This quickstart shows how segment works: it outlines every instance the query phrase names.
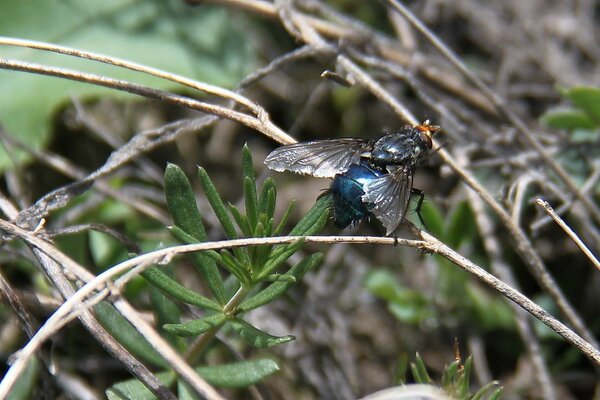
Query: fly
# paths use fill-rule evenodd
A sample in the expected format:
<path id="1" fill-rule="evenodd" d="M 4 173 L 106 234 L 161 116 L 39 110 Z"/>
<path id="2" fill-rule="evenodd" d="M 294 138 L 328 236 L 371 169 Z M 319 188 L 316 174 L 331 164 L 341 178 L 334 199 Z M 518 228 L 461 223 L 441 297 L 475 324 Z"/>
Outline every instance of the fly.
<path id="1" fill-rule="evenodd" d="M 428 157 L 432 147 L 432 135 L 440 130 L 439 126 L 431 125 L 427 121 L 420 125 L 406 125 L 396 131 L 374 139 L 348 138 L 315 141 L 286 145 L 272 151 L 265 160 L 266 166 L 276 171 L 286 171 L 333 179 L 330 189 L 333 199 L 333 214 L 335 226 L 343 228 L 372 214 L 382 223 L 386 230 L 386 235 L 393 233 L 401 223 L 406 214 L 413 189 L 413 177 L 416 170 Z"/>

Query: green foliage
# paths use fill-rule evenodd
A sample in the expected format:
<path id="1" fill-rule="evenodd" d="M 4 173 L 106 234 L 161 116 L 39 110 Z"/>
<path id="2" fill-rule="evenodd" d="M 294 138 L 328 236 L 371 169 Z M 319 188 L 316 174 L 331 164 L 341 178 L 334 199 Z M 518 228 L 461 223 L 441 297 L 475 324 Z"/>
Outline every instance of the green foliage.
<path id="1" fill-rule="evenodd" d="M 441 378 L 440 386 L 447 395 L 454 399 L 467 400 L 479 400 L 483 399 L 492 400 L 496 400 L 501 397 L 502 389 L 497 382 L 493 381 L 485 385 L 475 393 L 471 395 L 470 388 L 470 378 L 472 370 L 472 357 L 468 357 L 464 365 L 460 359 L 455 360 L 445 367 Z M 430 385 L 435 383 L 429 374 L 424 362 L 417 352 L 414 362 L 410 363 L 411 375 L 416 383 Z M 400 377 L 400 382 L 406 382 L 406 377 Z"/>
<path id="2" fill-rule="evenodd" d="M 433 309 L 423 294 L 418 291 L 409 289 L 400 284 L 390 271 L 378 270 L 368 274 L 366 281 L 366 286 L 369 291 L 387 302 L 389 311 L 401 322 L 417 325 L 433 315 Z"/>
<path id="3" fill-rule="evenodd" d="M 205 6 L 192 8 L 177 0 L 159 0 L 136 2 L 121 0 L 90 2 L 85 0 L 59 1 L 33 0 L 29 1 L 3 0 L 0 16 L 0 36 L 23 38 L 59 44 L 73 48 L 107 54 L 221 86 L 232 86 L 249 71 L 252 65 L 252 52 L 225 10 Z M 109 93 L 120 98 L 132 98 L 130 94 L 67 80 L 11 71 L 0 71 L 0 116 L 0 124 L 10 133 L 37 149 L 48 141 L 53 113 L 72 96 L 86 99 Z M 51 53 L 17 47 L 3 46 L 2 57 L 94 73 L 147 85 L 157 89 L 182 90 L 180 86 L 170 82 L 122 68 Z M 0 170 L 10 165 L 10 160 L 4 150 L 0 148 Z"/>
<path id="4" fill-rule="evenodd" d="M 322 255 L 318 253 L 306 256 L 286 271 L 279 272 L 283 266 L 303 245 L 303 240 L 296 240 L 292 243 L 206 251 L 191 254 L 191 261 L 211 292 L 207 295 L 194 292 L 178 282 L 170 272 L 158 267 L 149 268 L 142 275 L 155 289 L 150 295 L 157 319 L 162 325 L 163 333 L 180 351 L 187 348 L 185 338 L 205 334 L 211 337 L 222 328 L 229 327 L 231 332 L 237 334 L 241 341 L 255 348 L 267 348 L 292 341 L 294 336 L 273 336 L 243 320 L 243 313 L 270 303 L 281 296 L 321 261 Z M 209 176 L 203 168 L 199 167 L 199 180 L 205 196 L 212 208 L 227 238 L 234 239 L 241 237 L 267 237 L 279 234 L 284 228 L 285 222 L 274 223 L 277 194 L 274 182 L 268 178 L 258 190 L 250 150 L 245 146 L 242 153 L 244 201 L 245 210 L 241 210 L 230 204 L 226 206 Z M 165 172 L 165 192 L 168 208 L 175 224 L 169 230 L 175 238 L 185 244 L 207 242 L 206 233 L 190 182 L 179 167 L 169 163 Z M 271 360 L 256 360 L 208 367 L 201 366 L 196 369 L 206 380 L 217 386 L 237 388 L 253 384 L 278 370 L 277 364 Z M 165 365 L 160 358 L 126 321 L 119 320 L 114 310 L 101 303 L 100 310 L 112 324 L 111 333 L 121 329 L 120 339 L 127 343 L 133 354 L 158 365 Z M 312 235 L 322 229 L 328 218 L 331 202 L 330 197 L 322 197 L 291 231 L 292 236 Z M 139 390 L 142 384 L 134 379 L 116 384 L 106 393 L 111 398 L 126 398 L 133 393 L 138 393 L 135 398 L 153 398 L 149 390 Z M 204 317 L 182 323 L 175 300 L 204 310 Z M 185 383 L 177 381 L 179 396 L 194 398 Z M 187 349 L 188 360 L 194 364 L 196 354 L 201 354 L 201 348 Z M 167 372 L 157 375 L 170 385 L 175 385 L 172 375 Z M 292 203 L 282 218 L 286 221 L 292 208 Z"/>
<path id="5" fill-rule="evenodd" d="M 26 400 L 34 398 L 34 392 L 39 386 L 37 384 L 40 373 L 40 361 L 34 357 L 29 361 L 25 370 L 20 376 L 7 398 L 7 400 Z"/>
<path id="6" fill-rule="evenodd" d="M 573 105 L 568 107 L 561 107 L 549 110 L 540 117 L 541 123 L 547 126 L 563 130 L 568 132 L 567 140 L 563 143 L 564 150 L 557 153 L 558 159 L 566 170 L 570 173 L 573 180 L 581 186 L 593 168 L 588 160 L 592 160 L 598 156 L 598 141 L 600 137 L 600 88 L 580 86 L 562 90 L 561 94 Z M 600 189 L 596 184 L 596 190 Z"/>
<path id="7" fill-rule="evenodd" d="M 515 328 L 513 312 L 504 299 L 491 295 L 480 287 L 478 283 L 470 279 L 445 258 L 434 256 L 433 258 L 439 266 L 435 289 L 436 297 L 432 299 L 418 291 L 410 289 L 401 284 L 391 271 L 375 271 L 367 275 L 365 285 L 372 293 L 386 302 L 388 309 L 400 322 L 417 325 L 428 319 L 437 317 L 442 318 L 450 311 L 453 318 L 458 317 L 474 321 L 480 326 L 487 330 L 502 328 L 511 329 Z M 445 217 L 434 204 L 423 204 L 422 215 L 429 231 L 451 247 L 458 249 L 462 246 L 470 246 L 471 252 L 477 252 L 478 237 L 474 217 L 468 203 L 464 201 L 451 208 Z M 444 304 L 444 315 L 438 315 L 439 304 Z"/>
<path id="8" fill-rule="evenodd" d="M 573 132 L 577 130 L 597 130 L 600 126 L 600 88 L 590 87 L 574 87 L 574 88 L 562 90 L 562 95 L 572 103 L 573 107 L 564 108 L 563 107 L 547 111 L 540 119 L 543 124 L 559 129 L 564 129 Z"/>

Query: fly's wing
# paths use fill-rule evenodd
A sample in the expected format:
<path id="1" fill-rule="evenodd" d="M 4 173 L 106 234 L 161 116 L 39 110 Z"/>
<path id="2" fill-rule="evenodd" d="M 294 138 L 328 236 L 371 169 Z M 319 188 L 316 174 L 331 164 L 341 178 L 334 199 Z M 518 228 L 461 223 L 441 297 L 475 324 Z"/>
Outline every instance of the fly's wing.
<path id="1" fill-rule="evenodd" d="M 367 183 L 364 187 L 365 194 L 362 197 L 363 202 L 372 203 L 371 212 L 381 221 L 386 230 L 386 236 L 394 232 L 406 214 L 410 198 L 413 180 L 413 175 L 407 168 L 401 168 L 396 171 L 382 176 Z"/>
<path id="2" fill-rule="evenodd" d="M 332 178 L 336 175 L 345 172 L 351 164 L 356 164 L 360 162 L 361 154 L 369 150 L 370 140 L 348 138 L 341 139 L 326 140 L 292 144 L 280 147 L 271 152 L 264 161 L 269 168 L 280 172 L 285 170 L 302 174 L 308 174 L 317 177 L 327 177 Z"/>

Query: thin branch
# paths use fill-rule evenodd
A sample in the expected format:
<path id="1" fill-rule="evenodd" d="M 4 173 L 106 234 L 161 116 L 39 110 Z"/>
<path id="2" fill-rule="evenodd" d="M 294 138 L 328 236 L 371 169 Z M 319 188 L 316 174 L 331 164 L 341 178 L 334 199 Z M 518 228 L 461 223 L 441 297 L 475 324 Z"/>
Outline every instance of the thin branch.
<path id="1" fill-rule="evenodd" d="M 126 81 L 106 77 L 94 74 L 38 64 L 0 58 L 0 69 L 6 69 L 32 73 L 36 74 L 53 76 L 115 89 L 172 104 L 211 114 L 240 123 L 258 131 L 277 141 L 294 141 L 287 134 L 273 124 L 265 120 L 264 115 L 256 117 L 224 107 L 216 105 L 179 95 Z"/>
<path id="2" fill-rule="evenodd" d="M 49 43 L 0 36 L 0 45 L 9 45 L 29 48 L 62 54 L 99 62 L 140 72 L 187 86 L 209 94 L 215 95 L 238 103 L 246 107 L 250 110 L 257 116 L 265 112 L 263 108 L 251 101 L 247 98 L 236 93 L 217 86 L 201 82 L 185 77 L 158 69 L 114 57 Z"/>
<path id="3" fill-rule="evenodd" d="M 575 243 L 598 270 L 600 270 L 600 263 L 598 260 L 583 242 L 579 237 L 562 219 L 554 210 L 547 201 L 541 199 L 537 199 L 536 202 L 547 214 L 549 214 L 552 218 L 565 232 Z"/>

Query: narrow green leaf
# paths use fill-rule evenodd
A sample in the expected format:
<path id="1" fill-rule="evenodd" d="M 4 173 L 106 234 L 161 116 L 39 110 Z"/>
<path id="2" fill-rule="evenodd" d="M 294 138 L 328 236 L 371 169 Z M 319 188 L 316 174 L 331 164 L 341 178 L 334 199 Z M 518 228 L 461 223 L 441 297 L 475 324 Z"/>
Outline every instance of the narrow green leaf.
<path id="1" fill-rule="evenodd" d="M 181 379 L 177 380 L 177 390 L 178 400 L 203 400 L 204 398 L 198 395 L 196 392 L 188 383 Z"/>
<path id="2" fill-rule="evenodd" d="M 249 221 L 246 216 L 241 214 L 239 210 L 233 205 L 229 203 L 229 210 L 238 226 L 242 232 L 246 237 L 252 237 L 252 229 Z"/>
<path id="3" fill-rule="evenodd" d="M 204 318 L 199 319 L 180 324 L 167 324 L 163 326 L 163 330 L 179 336 L 197 336 L 211 329 L 217 328 L 225 322 L 227 318 L 225 314 L 217 313 Z"/>
<path id="4" fill-rule="evenodd" d="M 273 206 L 276 202 L 277 192 L 275 183 L 272 178 L 268 177 L 264 182 L 259 197 L 259 212 L 265 214 L 270 218 L 273 218 L 273 214 L 269 212 L 272 208 L 274 210 Z M 273 195 L 268 195 L 271 190 L 273 191 Z M 272 200 L 273 205 L 269 204 Z"/>
<path id="5" fill-rule="evenodd" d="M 446 367 L 442 376 L 442 387 L 447 388 L 447 387 L 451 387 L 457 379 L 456 378 L 457 372 L 460 365 L 460 361 L 456 360 L 455 360 L 447 366 Z"/>
<path id="6" fill-rule="evenodd" d="M 207 238 L 202 219 L 197 207 L 193 190 L 189 181 L 183 171 L 175 164 L 168 163 L 165 172 L 164 180 L 165 184 L 165 194 L 169 211 L 175 224 L 198 241 L 206 241 Z"/>
<path id="7" fill-rule="evenodd" d="M 173 279 L 169 277 L 158 268 L 154 267 L 143 272 L 141 275 L 156 287 L 165 293 L 185 303 L 197 306 L 201 308 L 217 311 L 221 311 L 221 306 L 215 302 L 183 286 Z"/>
<path id="8" fill-rule="evenodd" d="M 118 342 L 135 356 L 146 362 L 163 367 L 167 367 L 166 363 L 162 358 L 138 331 L 107 301 L 103 301 L 94 306 L 94 310 L 100 322 L 112 335 Z"/>
<path id="9" fill-rule="evenodd" d="M 597 127 L 597 123 L 586 113 L 580 110 L 568 109 L 561 109 L 557 110 L 549 110 L 540 117 L 540 122 L 545 125 L 553 128 L 569 130 L 582 129 L 593 129 Z"/>
<path id="10" fill-rule="evenodd" d="M 112 386 L 105 392 L 108 399 L 111 400 L 155 400 L 156 398 L 154 395 L 143 383 L 136 379 L 132 379 L 130 380 L 122 381 Z M 175 382 L 176 376 L 174 372 L 162 372 L 156 374 L 157 379 L 166 386 L 170 386 Z"/>
<path id="11" fill-rule="evenodd" d="M 407 373 L 409 366 L 409 361 L 408 357 L 406 353 L 402 353 L 398 358 L 397 367 L 396 365 L 394 376 L 395 377 L 394 382 L 395 385 L 405 385 L 407 381 Z"/>
<path id="12" fill-rule="evenodd" d="M 283 215 L 273 234 L 273 236 L 277 236 L 281 235 L 281 233 L 287 222 L 296 204 L 296 200 L 294 198 L 290 203 Z"/>
<path id="13" fill-rule="evenodd" d="M 40 363 L 37 357 L 32 357 L 27 363 L 26 367 L 15 383 L 6 400 L 26 400 L 34 398 L 33 394 L 38 386 L 37 384 L 39 377 L 40 367 Z"/>
<path id="14" fill-rule="evenodd" d="M 472 356 L 469 356 L 464 364 L 464 368 L 463 368 L 459 377 L 456 384 L 457 394 L 459 398 L 465 398 L 469 395 L 470 381 L 470 377 L 472 365 Z"/>
<path id="15" fill-rule="evenodd" d="M 233 223 L 226 209 L 222 200 L 209 176 L 204 168 L 198 166 L 198 173 L 200 180 L 200 182 L 206 197 L 210 204 L 215 214 L 219 220 L 227 237 L 230 239 L 236 239 L 238 236 Z M 245 264 L 249 264 L 249 259 L 245 249 L 237 248 L 232 249 L 237 259 Z"/>
<path id="16" fill-rule="evenodd" d="M 331 195 L 324 195 L 317 199 L 314 205 L 292 230 L 289 235 L 292 236 L 300 236 L 313 234 L 319 231 L 323 228 L 329 217 L 332 205 L 332 200 Z"/>
<path id="17" fill-rule="evenodd" d="M 484 398 L 487 394 L 489 392 L 493 391 L 489 398 L 490 399 L 496 394 L 499 389 L 501 394 L 502 390 L 502 387 L 498 388 L 498 382 L 494 381 L 492 381 L 485 385 L 476 392 L 470 399 L 471 400 L 480 400 Z"/>
<path id="18" fill-rule="evenodd" d="M 419 354 L 417 353 L 415 358 L 415 362 L 411 364 L 411 370 L 414 378 L 417 383 L 432 384 L 433 380 L 429 376 L 423 361 Z"/>
<path id="19" fill-rule="evenodd" d="M 443 238 L 452 248 L 458 248 L 460 244 L 467 242 L 471 242 L 477 232 L 474 217 L 468 202 L 464 200 L 454 207 L 450 214 Z"/>
<path id="20" fill-rule="evenodd" d="M 295 277 L 289 275 L 283 274 L 271 274 L 265 278 L 265 281 L 272 282 L 281 282 L 292 283 L 292 284 L 296 283 L 296 281 Z"/>
<path id="21" fill-rule="evenodd" d="M 233 328 L 247 344 L 256 348 L 267 348 L 289 342 L 296 339 L 294 336 L 288 335 L 279 337 L 271 335 L 253 326 L 244 320 L 238 319 L 228 321 Z"/>
<path id="22" fill-rule="evenodd" d="M 195 239 L 192 243 L 207 241 L 207 238 L 200 214 L 197 207 L 193 191 L 189 181 L 181 169 L 177 166 L 173 164 L 168 164 L 165 173 L 165 192 L 168 208 L 176 226 L 191 237 Z M 200 253 L 194 253 L 191 257 L 195 267 L 205 280 L 211 291 L 219 303 L 223 304 L 226 300 L 222 279 L 214 261 Z"/>
<path id="23" fill-rule="evenodd" d="M 243 181 L 244 189 L 244 197 L 245 201 L 246 215 L 249 221 L 250 225 L 254 228 L 258 221 L 258 206 L 257 202 L 256 193 L 255 179 L 246 176 Z"/>
<path id="24" fill-rule="evenodd" d="M 566 94 L 573 104 L 584 111 L 593 119 L 597 122 L 600 122 L 600 88 L 580 86 L 581 87 L 575 87 L 567 90 Z"/>
<path id="25" fill-rule="evenodd" d="M 264 265 L 261 272 L 259 274 L 255 279 L 257 281 L 261 280 L 272 273 L 277 268 L 285 262 L 290 257 L 300 249 L 304 243 L 303 239 L 299 239 L 285 246 L 281 246 L 274 249 L 269 260 Z"/>
<path id="26" fill-rule="evenodd" d="M 223 267 L 233 274 L 237 279 L 244 283 L 250 282 L 250 277 L 249 273 L 243 265 L 235 258 L 231 254 L 228 250 L 224 249 L 218 254 L 221 256 L 221 260 Z"/>
<path id="27" fill-rule="evenodd" d="M 215 386 L 229 388 L 243 388 L 257 383 L 266 377 L 278 371 L 279 367 L 275 361 L 268 359 L 260 359 L 256 360 L 246 361 L 215 366 L 203 367 L 196 368 L 196 371 L 209 383 Z"/>
<path id="28" fill-rule="evenodd" d="M 499 400 L 501 397 L 503 393 L 503 387 L 498 387 L 500 388 L 496 389 L 488 399 L 489 400 Z"/>
<path id="29" fill-rule="evenodd" d="M 203 191 L 213 210 L 223 228 L 226 235 L 229 239 L 234 239 L 238 238 L 234 225 L 227 212 L 223 202 L 212 181 L 204 168 L 198 166 L 198 174 Z"/>
<path id="30" fill-rule="evenodd" d="M 291 281 L 280 281 L 273 283 L 263 290 L 254 296 L 243 301 L 237 309 L 241 312 L 245 312 L 254 309 L 271 302 L 286 292 L 294 283 Z M 316 253 L 304 259 L 294 266 L 285 274 L 282 276 L 288 276 L 298 281 L 311 269 L 320 263 L 323 257 L 322 253 Z"/>
<path id="31" fill-rule="evenodd" d="M 426 201 L 422 204 L 421 211 L 421 215 L 426 226 L 422 226 L 422 228 L 430 232 L 434 235 L 440 238 L 443 238 L 445 221 L 443 217 L 439 208 L 434 204 Z M 420 221 L 416 222 L 419 226 L 422 225 Z M 419 218 L 413 218 L 414 221 Z"/>
<path id="32" fill-rule="evenodd" d="M 156 321 L 156 326 L 161 327 L 165 324 L 172 323 L 180 323 L 181 312 L 175 303 L 164 293 L 155 286 L 151 286 L 149 292 L 150 300 Z M 180 338 L 163 331 L 162 333 L 170 343 L 180 350 L 185 350 L 185 342 Z M 172 278 L 168 275 L 169 278 Z"/>

